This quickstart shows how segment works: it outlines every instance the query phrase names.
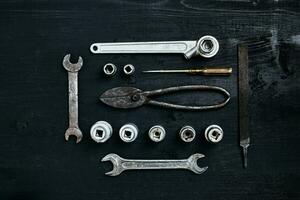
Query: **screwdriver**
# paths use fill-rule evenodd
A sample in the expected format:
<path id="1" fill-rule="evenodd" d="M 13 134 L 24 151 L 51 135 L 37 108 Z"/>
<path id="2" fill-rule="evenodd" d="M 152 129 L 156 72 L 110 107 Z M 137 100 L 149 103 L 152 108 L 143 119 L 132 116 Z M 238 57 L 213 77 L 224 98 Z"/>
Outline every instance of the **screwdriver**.
<path id="1" fill-rule="evenodd" d="M 179 69 L 171 70 L 167 69 L 159 70 L 151 70 L 143 71 L 143 73 L 184 73 L 196 75 L 230 75 L 232 72 L 232 68 L 230 67 L 213 67 L 211 68 L 203 68 Z"/>

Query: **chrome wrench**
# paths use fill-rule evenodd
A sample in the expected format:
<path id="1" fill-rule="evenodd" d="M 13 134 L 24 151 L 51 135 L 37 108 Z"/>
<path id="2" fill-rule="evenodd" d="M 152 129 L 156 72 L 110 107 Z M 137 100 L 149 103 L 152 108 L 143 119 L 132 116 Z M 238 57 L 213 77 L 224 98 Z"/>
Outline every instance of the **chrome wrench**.
<path id="1" fill-rule="evenodd" d="M 90 52 L 97 54 L 107 54 L 112 53 L 110 54 L 121 53 L 131 53 L 129 54 L 138 53 L 179 53 L 184 54 L 185 58 L 188 59 L 195 56 L 201 56 L 206 58 L 210 58 L 216 55 L 219 49 L 219 44 L 215 37 L 207 35 L 202 37 L 197 41 L 170 41 L 148 42 L 132 42 L 110 43 L 95 43 L 90 46 Z"/>
<path id="2" fill-rule="evenodd" d="M 107 161 L 111 161 L 113 165 L 113 170 L 104 174 L 111 176 L 116 176 L 122 173 L 123 171 L 128 170 L 152 169 L 186 169 L 191 171 L 197 174 L 200 174 L 206 171 L 208 167 L 206 167 L 200 168 L 197 164 L 197 160 L 204 157 L 204 155 L 202 154 L 197 153 L 192 155 L 187 159 L 175 160 L 140 160 L 126 159 L 122 158 L 116 154 L 112 153 L 107 155 L 101 160 L 102 162 Z"/>
<path id="3" fill-rule="evenodd" d="M 68 72 L 69 92 L 69 127 L 66 131 L 65 134 L 65 138 L 67 142 L 68 140 L 70 135 L 72 135 L 76 136 L 76 143 L 80 142 L 82 138 L 82 133 L 78 125 L 78 72 L 81 68 L 83 64 L 83 60 L 82 57 L 79 57 L 78 62 L 74 64 L 70 62 L 70 54 L 69 54 L 64 57 L 63 62 L 63 66 Z"/>

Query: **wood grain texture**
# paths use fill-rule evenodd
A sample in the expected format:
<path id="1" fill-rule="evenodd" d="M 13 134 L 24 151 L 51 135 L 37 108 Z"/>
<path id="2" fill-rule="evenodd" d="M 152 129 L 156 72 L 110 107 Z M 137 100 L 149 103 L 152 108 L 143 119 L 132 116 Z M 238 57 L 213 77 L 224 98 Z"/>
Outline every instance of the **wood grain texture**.
<path id="1" fill-rule="evenodd" d="M 0 199 L 195 199 L 299 199 L 300 171 L 299 123 L 300 111 L 299 105 L 300 89 L 299 65 L 300 39 L 300 0 L 237 0 L 214 0 L 208 1 L 186 0 L 149 0 L 145 1 L 131 0 L 97 0 L 83 1 L 60 0 L 44 1 L 3 0 L 0 4 L 0 70 L 0 125 Z M 98 96 L 107 89 L 118 86 L 132 86 L 147 90 L 185 84 L 206 84 L 222 86 L 230 91 L 232 99 L 228 106 L 220 110 L 201 112 L 172 111 L 149 106 L 126 111 L 113 109 L 98 102 Z M 206 34 L 214 35 L 220 42 L 220 50 L 217 56 L 211 59 L 193 59 L 187 62 L 182 55 L 93 55 L 89 52 L 89 45 L 95 42 L 174 40 L 197 39 Z M 107 177 L 103 174 L 112 167 L 106 163 L 100 164 L 100 159 L 105 155 L 112 152 L 130 158 L 184 158 L 196 152 L 204 153 L 207 157 L 198 164 L 210 166 L 207 173 L 199 176 L 183 171 L 159 171 L 127 172 L 116 178 Z M 238 144 L 237 77 L 237 55 L 236 46 L 241 40 L 249 43 L 250 106 L 249 104 L 251 144 L 248 157 L 249 161 L 247 171 L 242 168 L 241 152 Z M 80 54 L 84 60 L 84 65 L 79 74 L 79 115 L 80 127 L 84 134 L 83 141 L 77 145 L 72 141 L 65 143 L 64 134 L 68 124 L 68 95 L 67 74 L 61 64 L 63 56 L 70 52 L 74 61 Z M 190 76 L 182 75 L 144 75 L 140 71 L 163 67 L 169 68 L 199 66 L 233 66 L 233 75 L 227 78 Z M 105 120 L 111 123 L 114 129 L 113 137 L 106 144 L 97 144 L 90 139 L 89 132 L 91 125 L 99 120 Z M 141 131 L 135 143 L 123 144 L 118 137 L 118 129 L 126 122 L 135 122 Z M 226 134 L 220 145 L 212 145 L 205 143 L 203 135 L 204 129 L 211 124 L 219 124 Z M 156 124 L 161 124 L 166 128 L 167 136 L 161 144 L 152 144 L 146 136 L 149 127 Z M 198 136 L 194 143 L 186 145 L 179 141 L 177 135 L 180 128 L 186 124 L 191 125 L 197 130 Z M 106 62 L 112 62 L 117 65 L 119 71 L 114 78 L 106 78 L 99 70 Z M 197 94 L 174 95 L 163 98 L 172 101 L 195 102 L 201 97 Z M 120 73 L 123 66 L 128 63 L 135 65 L 137 71 L 135 77 L 127 78 Z M 209 101 L 209 96 L 202 96 L 200 100 Z"/>

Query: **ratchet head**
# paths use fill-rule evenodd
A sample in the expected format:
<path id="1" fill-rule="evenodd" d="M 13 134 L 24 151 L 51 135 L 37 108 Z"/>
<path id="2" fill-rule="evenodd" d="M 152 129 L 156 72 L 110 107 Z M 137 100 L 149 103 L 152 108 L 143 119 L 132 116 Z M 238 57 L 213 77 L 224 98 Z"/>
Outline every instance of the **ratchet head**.
<path id="1" fill-rule="evenodd" d="M 122 168 L 121 161 L 122 163 L 122 158 L 116 154 L 112 153 L 109 154 L 104 157 L 103 157 L 101 161 L 103 162 L 107 161 L 111 161 L 111 162 L 113 165 L 113 170 L 109 172 L 105 173 L 106 175 L 111 176 L 116 176 L 122 173 L 125 170 Z"/>
<path id="2" fill-rule="evenodd" d="M 188 59 L 195 56 L 199 56 L 199 55 L 205 58 L 210 58 L 214 56 L 218 53 L 219 49 L 219 44 L 216 38 L 212 36 L 208 35 L 201 37 L 197 42 L 196 46 L 195 46 L 192 48 L 187 50 L 184 54 L 185 58 Z"/>
<path id="3" fill-rule="evenodd" d="M 101 101 L 107 105 L 111 106 L 111 107 L 127 109 L 125 108 L 133 108 L 138 107 L 144 104 L 146 100 L 146 97 L 140 92 L 143 92 L 139 89 L 131 87 L 118 87 L 107 90 L 100 97 L 100 101 Z"/>
<path id="4" fill-rule="evenodd" d="M 206 167 L 199 167 L 197 163 L 198 159 L 205 157 L 203 154 L 198 153 L 191 155 L 188 159 L 189 166 L 189 170 L 190 170 L 197 174 L 201 174 L 207 170 L 208 169 L 207 165 Z"/>
<path id="5" fill-rule="evenodd" d="M 69 137 L 69 136 L 73 135 L 76 136 L 77 140 L 76 138 L 76 143 L 79 143 L 81 140 L 83 136 L 81 130 L 79 128 L 75 128 L 71 127 L 67 129 L 65 133 L 65 140 L 68 141 Z"/>
<path id="6" fill-rule="evenodd" d="M 82 57 L 79 56 L 77 63 L 71 63 L 70 60 L 70 54 L 68 54 L 64 57 L 63 61 L 63 65 L 66 70 L 70 72 L 76 72 L 80 70 L 83 64 L 83 60 Z"/>

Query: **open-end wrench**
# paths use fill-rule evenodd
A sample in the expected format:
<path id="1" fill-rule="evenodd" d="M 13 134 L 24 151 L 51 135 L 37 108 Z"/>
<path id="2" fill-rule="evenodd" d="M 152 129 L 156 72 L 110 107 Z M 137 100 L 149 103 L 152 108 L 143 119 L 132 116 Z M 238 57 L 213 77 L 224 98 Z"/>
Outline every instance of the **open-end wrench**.
<path id="1" fill-rule="evenodd" d="M 111 176 L 116 176 L 122 173 L 123 171 L 128 170 L 150 169 L 186 169 L 192 171 L 197 174 L 200 174 L 206 171 L 208 167 L 206 167 L 200 168 L 197 164 L 197 160 L 204 157 L 204 155 L 202 154 L 197 153 L 192 155 L 187 159 L 175 160 L 140 160 L 126 159 L 122 158 L 116 154 L 112 153 L 107 155 L 101 160 L 102 162 L 107 161 L 111 161 L 113 165 L 113 170 L 104 174 Z"/>
<path id="2" fill-rule="evenodd" d="M 214 57 L 212 56 L 216 55 L 219 49 L 219 44 L 217 40 L 212 36 L 207 35 L 202 37 L 197 41 L 171 41 L 149 42 L 133 42 L 111 43 L 95 43 L 90 46 L 91 52 L 97 54 L 120 53 L 179 53 L 184 54 L 185 58 L 188 59 L 195 56 L 201 56 L 207 58 Z"/>
<path id="3" fill-rule="evenodd" d="M 69 128 L 66 130 L 65 135 L 65 139 L 68 141 L 70 135 L 72 135 L 76 136 L 76 143 L 80 142 L 82 138 L 82 133 L 78 125 L 78 72 L 81 68 L 83 64 L 83 60 L 80 56 L 77 63 L 71 63 L 70 60 L 70 54 L 69 54 L 64 57 L 63 62 L 63 66 L 68 72 L 69 92 Z"/>

